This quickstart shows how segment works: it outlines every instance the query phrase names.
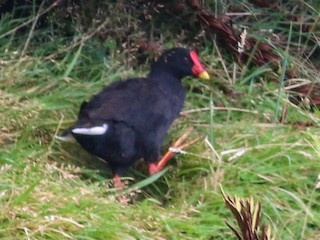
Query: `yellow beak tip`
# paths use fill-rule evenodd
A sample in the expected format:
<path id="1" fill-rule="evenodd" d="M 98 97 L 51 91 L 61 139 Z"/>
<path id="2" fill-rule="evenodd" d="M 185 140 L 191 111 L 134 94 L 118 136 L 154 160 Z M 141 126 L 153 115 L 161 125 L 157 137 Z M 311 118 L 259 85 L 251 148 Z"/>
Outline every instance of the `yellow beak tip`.
<path id="1" fill-rule="evenodd" d="M 197 76 L 200 78 L 205 80 L 209 80 L 210 78 L 209 74 L 207 74 L 209 73 L 205 71 L 201 73 Z"/>

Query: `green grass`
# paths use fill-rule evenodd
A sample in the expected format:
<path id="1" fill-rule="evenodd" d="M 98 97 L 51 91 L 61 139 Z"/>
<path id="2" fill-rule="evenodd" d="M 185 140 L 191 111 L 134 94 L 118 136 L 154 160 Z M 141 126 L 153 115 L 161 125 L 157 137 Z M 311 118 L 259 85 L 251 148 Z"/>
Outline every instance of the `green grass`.
<path id="1" fill-rule="evenodd" d="M 262 204 L 263 222 L 269 225 L 276 239 L 320 239 L 320 196 L 316 184 L 320 168 L 319 111 L 309 112 L 291 104 L 281 86 L 271 80 L 283 78 L 281 71 L 275 72 L 265 67 L 242 71 L 239 66 L 235 71 L 232 65 L 227 65 L 229 76 L 237 76 L 232 88 L 242 93 L 234 100 L 218 91 L 214 82 L 229 79 L 213 50 L 205 49 L 202 55 L 209 71 L 216 73 L 209 82 L 187 78 L 184 83 L 188 90 L 183 116 L 174 123 L 166 140 L 166 144 L 180 136 L 191 126 L 196 130 L 193 138 L 200 137 L 200 141 L 186 150 L 186 154 L 177 155 L 167 170 L 154 177 L 148 177 L 143 163 L 138 163 L 127 173 L 128 197 L 130 202 L 127 206 L 117 201 L 117 193 L 110 185 L 112 176 L 106 164 L 87 154 L 76 145 L 58 142 L 54 136 L 74 121 L 81 103 L 110 82 L 127 77 L 146 74 L 147 65 L 133 69 L 125 64 L 121 54 L 103 55 L 100 47 L 91 39 L 53 59 L 44 59 L 49 55 L 56 52 L 67 44 L 63 38 L 55 38 L 47 45 L 36 44 L 46 33 L 28 32 L 24 35 L 0 39 L 3 44 L 0 49 L 0 239 L 237 239 L 226 225 L 225 220 L 234 224 L 233 216 L 225 206 L 220 190 L 221 185 L 227 194 L 239 196 L 245 198 L 251 196 Z M 319 81 L 319 74 L 301 65 L 302 73 L 313 81 Z M 286 103 L 288 107 L 287 124 L 278 124 L 279 114 Z M 20 56 L 29 35 L 37 39 L 31 42 L 26 55 Z M 297 54 L 289 49 L 288 56 L 289 65 L 299 61 Z M 291 41 L 298 41 L 298 31 L 293 29 Z M 1 23 L 11 30 L 11 21 L 3 19 Z M 213 104 L 218 102 L 224 104 L 224 109 Z M 302 122 L 312 123 L 310 127 L 302 126 Z M 267 20 L 263 19 L 265 25 L 269 26 Z"/>

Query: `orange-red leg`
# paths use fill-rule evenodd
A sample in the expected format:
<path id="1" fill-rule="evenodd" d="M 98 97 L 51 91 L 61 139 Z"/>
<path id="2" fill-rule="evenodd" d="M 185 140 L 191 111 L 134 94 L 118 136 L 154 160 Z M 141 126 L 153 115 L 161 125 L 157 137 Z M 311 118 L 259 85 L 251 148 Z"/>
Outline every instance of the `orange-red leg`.
<path id="1" fill-rule="evenodd" d="M 116 188 L 120 191 L 125 188 L 125 185 L 121 180 L 120 176 L 116 174 L 114 174 L 113 180 L 113 184 L 115 188 Z M 118 196 L 117 195 L 117 199 L 120 203 L 127 204 L 128 202 L 128 200 L 126 196 L 122 194 Z"/>
<path id="2" fill-rule="evenodd" d="M 152 175 L 153 175 L 159 172 L 160 171 L 156 163 L 149 163 L 148 166 L 149 170 L 149 174 Z"/>
<path id="3" fill-rule="evenodd" d="M 159 171 L 163 169 L 163 168 L 167 163 L 174 155 L 176 153 L 172 152 L 174 151 L 168 150 L 168 152 L 161 158 L 157 164 L 158 169 Z M 191 133 L 192 131 L 192 129 L 190 129 L 177 140 L 171 147 L 175 148 L 179 148 L 179 147 L 187 138 Z"/>
<path id="4" fill-rule="evenodd" d="M 159 163 L 149 163 L 149 171 L 150 175 L 152 175 L 162 170 L 168 162 L 176 153 L 176 152 L 169 149 L 165 155 L 157 162 Z M 171 147 L 171 148 L 175 148 L 181 150 L 184 148 L 189 146 L 199 140 L 200 139 L 196 139 L 191 141 L 187 143 L 184 143 L 184 142 L 191 133 L 192 131 L 192 129 L 190 129 L 174 143 Z"/>
<path id="5" fill-rule="evenodd" d="M 115 174 L 114 175 L 113 180 L 113 184 L 115 188 L 124 188 L 125 186 L 125 185 L 122 181 L 119 175 Z"/>

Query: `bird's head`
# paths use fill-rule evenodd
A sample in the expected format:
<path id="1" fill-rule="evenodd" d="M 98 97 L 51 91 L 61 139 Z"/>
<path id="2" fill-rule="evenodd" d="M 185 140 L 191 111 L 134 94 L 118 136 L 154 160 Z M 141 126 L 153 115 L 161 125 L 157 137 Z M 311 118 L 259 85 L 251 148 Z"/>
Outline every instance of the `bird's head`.
<path id="1" fill-rule="evenodd" d="M 158 74 L 164 72 L 172 75 L 180 79 L 187 76 L 192 76 L 198 77 L 202 79 L 209 79 L 209 76 L 200 62 L 198 55 L 195 51 L 184 48 L 171 48 L 173 49 L 166 50 L 152 66 L 150 74 Z"/>

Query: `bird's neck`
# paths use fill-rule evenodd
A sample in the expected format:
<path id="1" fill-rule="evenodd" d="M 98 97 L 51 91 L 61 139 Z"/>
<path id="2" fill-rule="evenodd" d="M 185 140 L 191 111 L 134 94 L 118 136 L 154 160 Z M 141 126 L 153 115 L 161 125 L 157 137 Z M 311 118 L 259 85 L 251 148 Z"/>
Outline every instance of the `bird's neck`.
<path id="1" fill-rule="evenodd" d="M 155 81 L 160 82 L 171 85 L 172 84 L 178 84 L 178 82 L 181 86 L 181 81 L 182 77 L 178 76 L 176 76 L 176 74 L 166 71 L 162 71 L 164 70 L 160 68 L 153 68 L 150 72 L 148 76 L 151 79 Z"/>
<path id="2" fill-rule="evenodd" d="M 164 71 L 159 72 L 155 71 L 151 71 L 149 75 L 148 74 L 149 79 L 154 82 L 155 86 L 157 86 L 161 92 L 163 92 L 166 96 L 167 94 L 171 96 L 173 95 L 176 96 L 181 96 L 181 99 L 184 99 L 185 92 L 181 79 L 167 72 L 162 72 Z"/>
<path id="3" fill-rule="evenodd" d="M 157 71 L 151 71 L 148 76 L 151 80 L 155 82 L 156 85 L 160 85 L 166 87 L 175 89 L 178 88 L 178 89 L 183 87 L 182 86 L 181 78 L 180 78 L 169 72 Z"/>

